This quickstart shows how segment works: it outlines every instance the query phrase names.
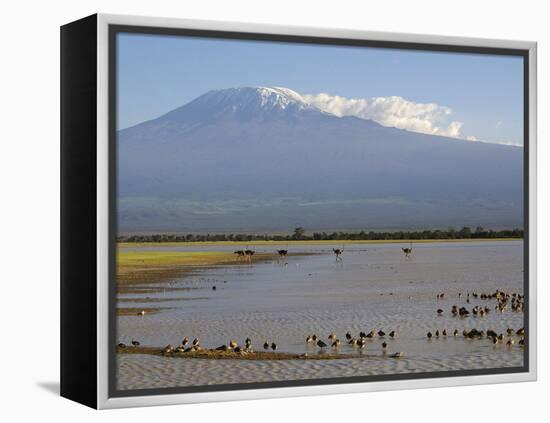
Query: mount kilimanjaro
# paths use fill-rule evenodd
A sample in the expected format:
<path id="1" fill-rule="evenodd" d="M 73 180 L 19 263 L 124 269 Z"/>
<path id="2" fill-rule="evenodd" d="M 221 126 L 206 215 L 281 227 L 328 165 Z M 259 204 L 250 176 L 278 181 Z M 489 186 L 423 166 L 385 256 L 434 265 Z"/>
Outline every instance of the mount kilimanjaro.
<path id="1" fill-rule="evenodd" d="M 286 231 L 298 225 L 314 230 L 433 228 L 455 226 L 521 227 L 523 216 L 523 149 L 519 147 L 461 140 L 417 133 L 381 125 L 373 121 L 354 117 L 337 117 L 308 104 L 299 94 L 286 88 L 247 87 L 211 91 L 160 117 L 119 131 L 117 136 L 118 186 L 118 222 L 120 232 L 154 231 L 175 232 L 263 232 Z"/>

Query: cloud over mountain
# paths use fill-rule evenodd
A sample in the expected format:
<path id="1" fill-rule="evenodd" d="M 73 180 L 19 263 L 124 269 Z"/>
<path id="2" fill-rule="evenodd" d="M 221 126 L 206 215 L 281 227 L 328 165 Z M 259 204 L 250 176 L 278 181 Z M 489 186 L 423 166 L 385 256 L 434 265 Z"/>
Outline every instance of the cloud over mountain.
<path id="1" fill-rule="evenodd" d="M 117 184 L 119 228 L 124 231 L 269 231 L 284 231 L 299 225 L 320 230 L 362 228 L 393 228 L 466 226 L 505 227 L 521 226 L 523 209 L 523 152 L 522 148 L 431 135 L 381 125 L 373 120 L 323 111 L 292 90 L 278 87 L 243 87 L 210 91 L 160 117 L 118 132 L 117 152 L 118 174 Z M 416 111 L 413 104 L 393 102 L 395 120 L 416 117 L 421 121 L 447 112 L 437 106 L 426 106 L 424 111 Z M 380 101 L 370 108 L 374 116 L 392 108 Z"/>
<path id="2" fill-rule="evenodd" d="M 365 119 L 372 119 L 385 126 L 389 126 L 427 134 L 444 136 L 456 138 L 462 138 L 461 130 L 464 123 L 455 120 L 448 122 L 453 112 L 451 108 L 433 103 L 417 103 L 399 96 L 364 98 L 348 98 L 324 93 L 303 95 L 304 99 L 312 105 L 337 116 L 353 116 Z"/>

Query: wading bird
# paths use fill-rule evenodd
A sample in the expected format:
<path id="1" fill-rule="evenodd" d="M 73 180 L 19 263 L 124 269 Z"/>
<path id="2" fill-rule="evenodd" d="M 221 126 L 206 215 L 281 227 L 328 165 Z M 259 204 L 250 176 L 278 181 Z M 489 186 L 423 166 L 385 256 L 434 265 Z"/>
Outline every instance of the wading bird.
<path id="1" fill-rule="evenodd" d="M 285 258 L 287 256 L 288 252 L 288 244 L 286 248 L 287 249 L 281 249 L 277 250 L 277 252 L 280 258 Z"/>
<path id="2" fill-rule="evenodd" d="M 253 250 L 248 249 L 248 245 L 247 247 L 244 251 L 245 257 L 248 261 L 251 261 L 252 259 L 252 257 L 255 253 L 255 246 Z"/>
<path id="3" fill-rule="evenodd" d="M 402 248 L 402 250 L 406 258 L 410 258 L 410 257 L 412 253 L 412 240 L 410 243 L 410 247 L 408 248 Z"/>
<path id="4" fill-rule="evenodd" d="M 336 261 L 340 260 L 341 262 L 342 260 L 341 254 L 342 255 L 344 251 L 344 246 L 343 244 L 342 249 L 334 249 L 333 247 L 333 253 L 334 253 L 336 257 Z"/>

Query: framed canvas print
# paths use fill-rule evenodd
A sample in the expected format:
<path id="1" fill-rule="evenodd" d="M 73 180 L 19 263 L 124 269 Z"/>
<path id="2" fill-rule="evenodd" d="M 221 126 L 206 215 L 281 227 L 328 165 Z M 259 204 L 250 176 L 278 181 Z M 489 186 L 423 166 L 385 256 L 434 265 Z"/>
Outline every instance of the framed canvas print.
<path id="1" fill-rule="evenodd" d="M 61 394 L 95 408 L 166 404 L 534 380 L 536 376 L 535 174 L 536 152 L 536 43 L 530 42 L 475 39 L 107 15 L 97 14 L 61 27 L 61 245 Z"/>

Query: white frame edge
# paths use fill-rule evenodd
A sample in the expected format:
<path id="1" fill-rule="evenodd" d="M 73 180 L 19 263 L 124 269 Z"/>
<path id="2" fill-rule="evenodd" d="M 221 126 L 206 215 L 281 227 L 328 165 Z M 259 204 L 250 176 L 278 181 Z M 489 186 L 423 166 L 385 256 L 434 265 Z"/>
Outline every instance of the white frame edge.
<path id="1" fill-rule="evenodd" d="M 353 393 L 380 391 L 533 381 L 537 380 L 537 301 L 536 292 L 537 236 L 537 200 L 537 103 L 536 88 L 537 42 L 377 32 L 338 29 L 286 26 L 231 22 L 194 20 L 137 16 L 98 14 L 97 31 L 97 172 L 97 311 L 97 405 L 99 409 L 226 401 Z M 529 372 L 519 373 L 389 381 L 241 390 L 109 398 L 108 339 L 108 294 L 109 251 L 108 238 L 108 121 L 108 28 L 110 24 L 152 27 L 163 27 L 304 36 L 453 45 L 476 47 L 490 47 L 529 50 L 529 246 L 530 250 L 529 263 Z"/>

